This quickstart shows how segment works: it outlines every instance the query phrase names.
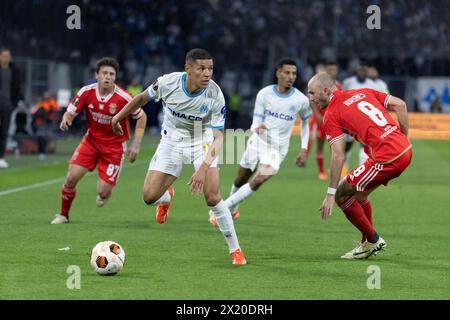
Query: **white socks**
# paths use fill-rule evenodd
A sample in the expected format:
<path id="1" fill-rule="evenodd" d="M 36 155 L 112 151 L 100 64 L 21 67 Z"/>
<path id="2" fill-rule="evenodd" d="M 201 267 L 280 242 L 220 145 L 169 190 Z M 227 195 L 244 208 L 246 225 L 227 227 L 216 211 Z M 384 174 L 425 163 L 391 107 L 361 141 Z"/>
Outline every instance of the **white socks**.
<path id="1" fill-rule="evenodd" d="M 166 190 L 164 194 L 157 200 L 153 203 L 150 205 L 155 206 L 156 206 L 160 204 L 166 204 L 170 202 L 171 198 L 171 197 L 168 191 Z"/>
<path id="2" fill-rule="evenodd" d="M 234 192 L 230 197 L 225 200 L 225 204 L 229 209 L 232 213 L 236 211 L 238 207 L 240 202 L 241 202 L 250 196 L 254 192 L 250 187 L 249 183 L 244 184 L 239 190 Z"/>
<path id="3" fill-rule="evenodd" d="M 234 185 L 234 184 L 233 182 L 230 192 L 229 197 L 230 197 L 240 189 Z M 232 207 L 228 206 L 229 209 L 231 213 L 233 213 L 238 209 L 239 205 L 239 203 L 237 204 L 236 205 Z M 226 199 L 225 202 L 226 204 Z"/>
<path id="4" fill-rule="evenodd" d="M 231 214 L 228 208 L 222 199 L 216 206 L 210 208 L 213 212 L 216 218 L 220 230 L 224 236 L 226 241 L 229 248 L 230 253 L 240 248 L 236 233 L 234 228 L 234 224 L 232 219 Z"/>
<path id="5" fill-rule="evenodd" d="M 234 184 L 233 182 L 231 189 L 230 194 L 229 196 L 233 195 L 235 192 L 239 190 L 239 188 L 234 185 Z"/>

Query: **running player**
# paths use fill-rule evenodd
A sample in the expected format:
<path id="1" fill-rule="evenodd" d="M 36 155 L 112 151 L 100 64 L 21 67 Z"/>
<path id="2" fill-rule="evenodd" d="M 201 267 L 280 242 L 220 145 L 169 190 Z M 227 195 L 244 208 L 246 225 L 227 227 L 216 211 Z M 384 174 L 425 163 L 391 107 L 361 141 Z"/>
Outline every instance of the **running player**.
<path id="1" fill-rule="evenodd" d="M 60 213 L 53 219 L 52 224 L 61 224 L 69 222 L 69 212 L 76 195 L 76 186 L 88 171 L 93 171 L 97 166 L 99 178 L 97 186 L 97 196 L 96 203 L 98 207 L 102 207 L 111 195 L 116 184 L 122 167 L 124 154 L 127 154 L 130 162 L 134 162 L 138 155 L 147 120 L 145 113 L 141 108 L 137 109 L 131 114 L 132 118 L 137 120 L 133 143 L 127 151 L 126 143 L 129 135 L 129 124 L 128 119 L 123 118 L 122 125 L 125 131 L 122 136 L 115 135 L 111 128 L 111 120 L 132 98 L 127 92 L 115 84 L 116 77 L 119 67 L 115 59 L 106 57 L 98 61 L 96 67 L 96 83 L 83 87 L 72 100 L 63 116 L 60 126 L 61 131 L 68 130 L 76 116 L 85 108 L 86 112 L 88 131 L 70 159 L 68 172 L 61 191 L 61 206 Z"/>
<path id="2" fill-rule="evenodd" d="M 228 246 L 233 265 L 246 265 L 246 260 L 238 241 L 230 211 L 222 199 L 219 188 L 219 172 L 217 166 L 219 152 L 222 146 L 224 137 L 224 126 L 226 110 L 224 97 L 220 88 L 211 78 L 213 73 L 213 58 L 208 52 L 202 49 L 193 49 L 187 53 L 185 61 L 185 72 L 177 72 L 161 76 L 149 87 L 143 92 L 137 95 L 112 121 L 113 131 L 120 135 L 124 132 L 120 123 L 125 117 L 153 99 L 157 100 L 161 99 L 164 107 L 164 120 L 162 126 L 162 137 L 155 154 L 150 162 L 149 169 L 144 183 L 143 194 L 144 201 L 147 205 L 156 206 L 156 221 L 161 224 L 166 222 L 174 192 L 171 185 L 181 174 L 183 163 L 194 163 L 195 171 L 189 182 L 190 190 L 193 194 L 203 193 L 207 204 L 214 213 Z"/>
<path id="3" fill-rule="evenodd" d="M 251 128 L 253 133 L 248 142 L 247 147 L 242 157 L 237 175 L 231 189 L 230 196 L 225 200 L 225 204 L 230 210 L 234 219 L 238 218 L 240 214 L 238 207 L 241 202 L 252 194 L 279 171 L 280 166 L 288 152 L 292 128 L 298 114 L 301 119 L 301 148 L 296 160 L 297 166 L 301 167 L 305 165 L 307 158 L 307 149 L 309 137 L 309 128 L 308 119 L 311 115 L 311 111 L 307 97 L 293 86 L 297 75 L 297 69 L 295 61 L 288 59 L 283 59 L 278 62 L 276 72 L 277 84 L 270 85 L 260 90 L 256 97 L 255 106 Z M 212 212 L 210 212 L 210 222 L 217 227 L 217 222 Z"/>
<path id="4" fill-rule="evenodd" d="M 362 234 L 362 241 L 358 246 L 341 257 L 345 259 L 358 259 L 367 258 L 377 251 L 384 249 L 386 243 L 373 228 L 372 217 L 372 209 L 368 196 L 381 184 L 387 185 L 389 181 L 399 176 L 408 166 L 412 157 L 412 147 L 407 137 L 408 129 L 408 119 L 405 102 L 399 98 L 367 88 L 354 90 L 336 91 L 335 83 L 331 77 L 325 73 L 320 73 L 312 78 L 308 84 L 309 99 L 327 110 L 324 121 L 324 128 L 331 150 L 330 181 L 328 191 L 320 208 L 323 220 L 331 215 L 334 202 L 338 204 L 348 219 Z M 340 173 L 344 162 L 345 150 L 344 134 L 349 134 L 364 145 L 365 150 L 370 156 L 365 163 L 357 167 L 339 182 Z M 393 110 L 398 117 L 399 127 L 387 111 Z"/>

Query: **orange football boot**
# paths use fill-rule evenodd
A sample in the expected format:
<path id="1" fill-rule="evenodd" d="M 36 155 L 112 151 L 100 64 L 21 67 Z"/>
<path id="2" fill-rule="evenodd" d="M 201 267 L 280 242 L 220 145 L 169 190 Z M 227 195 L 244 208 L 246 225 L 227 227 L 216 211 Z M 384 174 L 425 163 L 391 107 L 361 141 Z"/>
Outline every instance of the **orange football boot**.
<path id="1" fill-rule="evenodd" d="M 156 209 L 156 221 L 160 224 L 161 224 L 165 223 L 168 217 L 169 210 L 171 203 L 172 200 L 175 193 L 173 187 L 170 187 L 166 190 L 169 192 L 170 196 L 171 197 L 169 202 L 166 204 L 159 204 Z"/>
<path id="2" fill-rule="evenodd" d="M 230 255 L 232 259 L 232 263 L 235 265 L 244 265 L 247 263 L 245 257 L 244 253 L 239 249 L 236 250 L 230 254 Z"/>
<path id="3" fill-rule="evenodd" d="M 328 180 L 328 174 L 325 172 L 320 172 L 318 176 L 320 180 Z"/>

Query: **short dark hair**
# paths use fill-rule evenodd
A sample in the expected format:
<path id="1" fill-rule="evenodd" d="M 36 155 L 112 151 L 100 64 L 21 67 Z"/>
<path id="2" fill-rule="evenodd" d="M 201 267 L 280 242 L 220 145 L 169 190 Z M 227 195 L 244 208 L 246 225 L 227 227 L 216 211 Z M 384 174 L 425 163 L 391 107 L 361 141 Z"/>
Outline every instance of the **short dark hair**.
<path id="1" fill-rule="evenodd" d="M 337 65 L 337 62 L 334 60 L 330 60 L 326 61 L 325 65 Z"/>
<path id="2" fill-rule="evenodd" d="M 101 67 L 104 66 L 109 66 L 114 68 L 117 74 L 119 70 L 119 64 L 114 58 L 108 57 L 104 57 L 97 61 L 96 66 L 96 73 L 98 73 Z"/>
<path id="3" fill-rule="evenodd" d="M 185 60 L 186 63 L 190 62 L 194 62 L 196 60 L 206 60 L 213 59 L 210 53 L 207 51 L 203 49 L 199 48 L 193 48 L 195 49 L 191 49 L 186 55 Z"/>
<path id="4" fill-rule="evenodd" d="M 285 65 L 292 65 L 296 67 L 297 67 L 297 65 L 295 61 L 293 59 L 289 58 L 282 58 L 277 62 L 276 67 L 277 70 L 282 68 Z"/>

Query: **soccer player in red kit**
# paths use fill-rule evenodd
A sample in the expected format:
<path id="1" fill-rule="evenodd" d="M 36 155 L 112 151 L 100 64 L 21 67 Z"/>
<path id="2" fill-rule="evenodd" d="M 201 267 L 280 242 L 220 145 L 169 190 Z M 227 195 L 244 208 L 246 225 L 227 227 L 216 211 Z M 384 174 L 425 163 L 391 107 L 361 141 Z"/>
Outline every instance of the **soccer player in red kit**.
<path id="1" fill-rule="evenodd" d="M 320 180 L 328 180 L 328 175 L 324 168 L 324 158 L 323 151 L 325 139 L 325 133 L 323 127 L 323 118 L 325 114 L 326 110 L 315 104 L 311 102 L 311 108 L 313 112 L 312 116 L 309 121 L 310 131 L 310 142 L 308 146 L 308 153 L 312 148 L 312 142 L 314 138 L 317 142 L 316 155 L 316 161 L 318 168 L 319 172 L 318 176 Z M 336 87 L 340 91 L 342 88 L 341 84 L 336 80 L 337 76 L 338 68 L 337 63 L 333 61 L 329 61 L 323 67 L 323 71 L 330 75 L 335 81 Z"/>
<path id="2" fill-rule="evenodd" d="M 121 124 L 125 131 L 124 135 L 119 136 L 114 134 L 111 127 L 111 120 L 132 98 L 127 92 L 115 84 L 115 80 L 119 67 L 118 63 L 112 58 L 105 57 L 98 61 L 96 67 L 96 83 L 83 87 L 69 104 L 60 124 L 60 129 L 65 132 L 78 114 L 85 108 L 88 130 L 69 161 L 69 169 L 61 191 L 61 210 L 50 224 L 61 224 L 69 222 L 69 213 L 72 202 L 76 195 L 76 185 L 88 171 L 93 171 L 97 166 L 99 178 L 97 186 L 97 196 L 96 203 L 98 207 L 102 207 L 111 195 L 119 177 L 123 162 L 124 154 L 128 156 L 130 162 L 134 162 L 138 154 L 147 121 L 147 117 L 141 108 L 137 109 L 130 117 L 137 120 L 133 143 L 127 151 L 126 146 L 129 133 L 129 119 L 122 120 Z"/>
<path id="3" fill-rule="evenodd" d="M 373 228 L 372 219 L 372 208 L 368 198 L 369 194 L 382 184 L 386 185 L 391 180 L 401 175 L 411 162 L 412 154 L 412 146 L 407 137 L 408 129 L 408 119 L 405 102 L 399 98 L 367 88 L 361 89 L 340 91 L 336 90 L 335 82 L 327 73 L 321 73 L 314 76 L 308 83 L 308 93 L 311 101 L 327 109 L 324 120 L 324 129 L 331 148 L 330 181 L 327 194 L 320 208 L 323 220 L 331 216 L 334 200 L 338 204 L 348 219 L 362 234 L 362 241 L 358 246 L 341 257 L 345 259 L 358 259 L 367 258 L 377 251 L 384 249 L 386 243 Z M 344 134 L 349 134 L 364 145 L 365 152 L 370 156 L 366 162 L 351 171 L 346 177 L 339 181 L 345 154 L 345 147 Z M 398 117 L 399 127 L 388 112 L 388 110 L 394 111 Z"/>

